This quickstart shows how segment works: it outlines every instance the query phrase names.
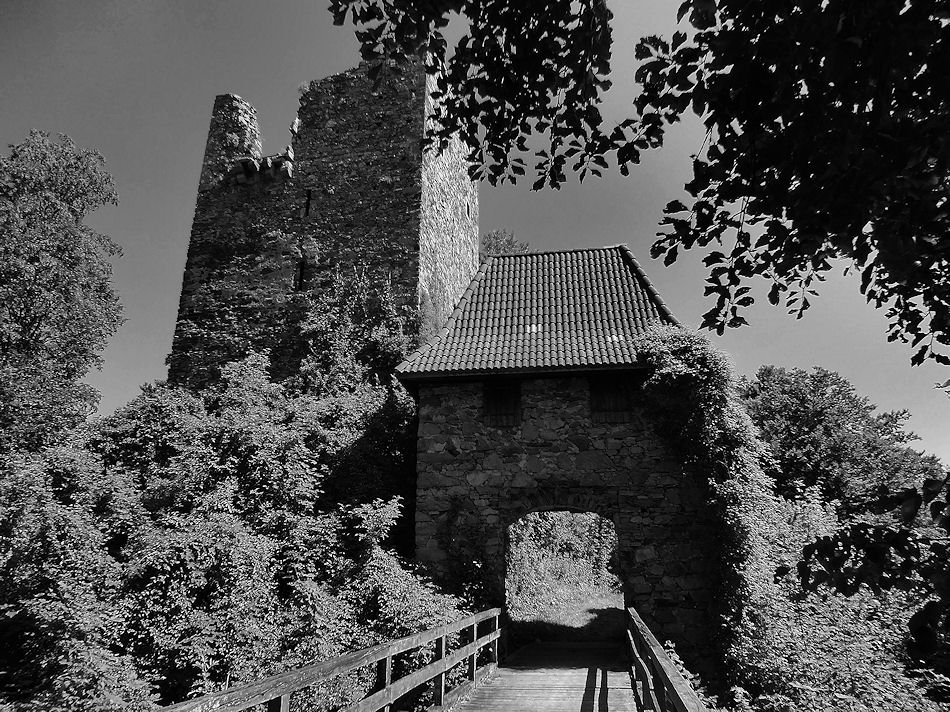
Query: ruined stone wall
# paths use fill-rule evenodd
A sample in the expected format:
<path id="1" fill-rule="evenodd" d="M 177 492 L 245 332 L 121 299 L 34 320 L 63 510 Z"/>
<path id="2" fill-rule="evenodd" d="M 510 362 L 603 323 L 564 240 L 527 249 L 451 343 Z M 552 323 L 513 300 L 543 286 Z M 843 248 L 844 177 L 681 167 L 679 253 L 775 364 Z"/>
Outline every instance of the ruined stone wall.
<path id="1" fill-rule="evenodd" d="M 215 97 L 198 190 L 204 191 L 217 185 L 224 177 L 237 160 L 242 157 L 261 158 L 262 145 L 256 110 L 249 103 L 237 95 L 225 94 Z"/>
<path id="2" fill-rule="evenodd" d="M 293 293 L 292 286 L 301 255 L 301 238 L 297 229 L 299 219 L 294 212 L 296 193 L 293 184 L 292 151 L 288 149 L 279 156 L 263 158 L 256 112 L 249 103 L 231 94 L 216 97 L 200 180 L 172 350 L 168 359 L 170 380 L 199 386 L 216 377 L 220 364 L 244 356 L 251 349 L 276 344 L 286 321 L 285 303 Z"/>
<path id="3" fill-rule="evenodd" d="M 310 192 L 311 202 L 305 228 L 321 231 L 321 262 L 325 264 L 351 264 L 369 267 L 381 278 L 391 279 L 399 302 L 416 304 L 418 284 L 418 241 L 421 213 L 421 146 L 425 92 L 425 77 L 416 65 L 385 64 L 378 87 L 368 75 L 366 65 L 307 85 L 301 96 L 294 144 L 298 181 L 302 190 Z"/>
<path id="4" fill-rule="evenodd" d="M 469 179 L 460 149 L 439 157 L 422 154 L 427 80 L 419 64 L 385 63 L 377 86 L 366 65 L 304 86 L 290 144 L 281 154 L 263 156 L 255 109 L 235 95 L 220 95 L 215 101 L 197 199 L 173 347 L 168 360 L 170 380 L 199 386 L 216 379 L 221 363 L 243 356 L 251 349 L 270 349 L 277 377 L 292 374 L 304 349 L 296 335 L 306 310 L 305 292 L 322 288 L 334 270 L 365 269 L 375 283 L 388 282 L 398 303 L 414 307 L 426 301 L 429 331 L 440 326 L 477 267 L 477 188 Z"/>
<path id="5" fill-rule="evenodd" d="M 507 429 L 488 426 L 482 412 L 482 385 L 478 382 L 420 386 L 417 462 L 416 541 L 417 557 L 448 577 L 459 563 L 476 556 L 498 602 L 503 601 L 507 527 L 528 512 L 555 509 L 594 512 L 611 519 L 617 528 L 621 572 L 627 605 L 635 605 L 660 639 L 671 639 L 693 669 L 710 671 L 715 656 L 710 655 L 711 602 L 718 585 L 716 542 L 719 538 L 707 510 L 706 483 L 701 473 L 689 472 L 655 432 L 643 413 L 635 412 L 629 423 L 594 423 L 590 413 L 588 380 L 583 377 L 524 380 L 521 387 L 521 424 Z"/>
<path id="6" fill-rule="evenodd" d="M 447 319 L 478 267 L 478 197 L 477 184 L 468 179 L 466 151 L 462 143 L 456 138 L 443 152 L 427 151 L 423 156 L 422 179 L 422 210 L 419 243 L 420 299 L 424 316 L 429 319 L 430 330 L 437 330 Z M 429 77 L 427 85 L 426 113 L 427 121 L 432 112 L 431 92 L 434 88 L 434 80 Z"/>

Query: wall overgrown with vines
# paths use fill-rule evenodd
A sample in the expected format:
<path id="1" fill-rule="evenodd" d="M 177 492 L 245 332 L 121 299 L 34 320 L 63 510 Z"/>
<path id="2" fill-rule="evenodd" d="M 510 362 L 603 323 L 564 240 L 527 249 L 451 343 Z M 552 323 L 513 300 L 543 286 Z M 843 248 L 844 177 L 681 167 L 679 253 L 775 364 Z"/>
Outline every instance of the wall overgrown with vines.
<path id="1" fill-rule="evenodd" d="M 668 326 L 643 335 L 638 345 L 641 362 L 652 370 L 644 386 L 644 398 L 656 428 L 677 448 L 691 470 L 709 477 L 709 504 L 723 531 L 720 589 L 717 602 L 719 645 L 726 677 L 720 702 L 732 711 L 801 712 L 944 709 L 929 693 L 927 675 L 915 670 L 905 651 L 906 621 L 920 603 L 912 590 L 874 594 L 866 589 L 848 598 L 828 592 L 804 592 L 791 573 L 806 543 L 839 527 L 833 503 L 824 502 L 818 489 L 809 490 L 796 500 L 775 495 L 775 483 L 768 473 L 777 469 L 773 454 L 762 441 L 746 410 L 732 361 L 701 335 Z"/>
<path id="2" fill-rule="evenodd" d="M 757 602 L 765 596 L 772 583 L 772 546 L 766 533 L 770 528 L 764 523 L 776 516 L 779 506 L 763 468 L 770 455 L 760 441 L 738 394 L 738 381 L 730 359 L 701 335 L 675 327 L 659 327 L 640 337 L 637 346 L 640 362 L 652 370 L 643 387 L 644 400 L 658 432 L 671 440 L 690 470 L 709 477 L 709 503 L 722 526 L 721 577 L 718 599 L 719 641 L 728 680 L 757 680 L 762 674 L 745 652 L 758 635 L 761 622 L 756 616 Z"/>

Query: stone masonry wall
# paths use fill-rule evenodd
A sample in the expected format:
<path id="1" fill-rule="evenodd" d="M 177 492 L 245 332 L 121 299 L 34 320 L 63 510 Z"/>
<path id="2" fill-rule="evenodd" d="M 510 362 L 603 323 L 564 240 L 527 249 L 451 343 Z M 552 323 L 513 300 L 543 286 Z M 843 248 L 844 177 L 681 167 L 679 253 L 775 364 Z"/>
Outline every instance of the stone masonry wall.
<path id="1" fill-rule="evenodd" d="M 216 377 L 220 364 L 244 356 L 250 349 L 276 345 L 286 319 L 286 302 L 293 293 L 294 276 L 301 259 L 302 240 L 299 231 L 299 201 L 293 181 L 293 161 L 290 146 L 281 156 L 263 158 L 256 111 L 242 98 L 224 94 L 215 100 L 197 197 L 173 343 L 168 361 L 170 380 L 199 386 Z"/>
<path id="2" fill-rule="evenodd" d="M 712 597 L 718 586 L 716 532 L 706 508 L 706 484 L 701 474 L 687 471 L 672 450 L 658 437 L 643 413 L 634 413 L 631 423 L 598 423 L 591 420 L 588 381 L 585 377 L 528 379 L 521 383 L 522 423 L 509 429 L 488 426 L 482 412 L 482 384 L 475 382 L 419 386 L 419 413 L 416 512 L 416 556 L 444 575 L 452 575 L 453 566 L 477 558 L 498 602 L 503 602 L 507 527 L 529 512 L 556 509 L 594 512 L 611 519 L 617 529 L 621 572 L 627 605 L 635 605 L 660 639 L 673 640 L 686 661 L 698 671 L 712 671 L 715 657 L 710 651 Z"/>
<path id="3" fill-rule="evenodd" d="M 439 328 L 477 267 L 477 188 L 469 179 L 460 149 L 438 157 L 422 154 L 427 81 L 419 63 L 385 63 L 378 86 L 369 76 L 367 65 L 306 85 L 302 90 L 298 115 L 291 128 L 292 142 L 282 153 L 263 156 L 255 109 L 240 97 L 224 95 L 216 97 L 200 182 L 169 369 L 170 380 L 198 386 L 216 379 L 221 363 L 244 356 L 250 349 L 270 349 L 276 376 L 292 374 L 304 350 L 296 333 L 305 313 L 305 292 L 324 288 L 333 270 L 365 269 L 374 282 L 390 284 L 397 302 L 413 307 L 429 304 L 427 331 Z"/>
<path id="4" fill-rule="evenodd" d="M 317 229 L 321 234 L 322 263 L 329 265 L 358 265 L 368 267 L 381 278 L 391 279 L 399 302 L 416 304 L 418 288 L 418 246 L 421 212 L 421 147 L 425 94 L 425 77 L 416 65 L 383 66 L 380 86 L 375 86 L 365 66 L 310 83 L 301 94 L 294 145 L 297 179 L 302 189 L 311 191 L 310 215 L 304 218 L 305 229 Z"/>
<path id="5" fill-rule="evenodd" d="M 420 301 L 424 316 L 431 321 L 423 326 L 434 332 L 445 322 L 478 268 L 478 185 L 469 179 L 466 152 L 462 142 L 456 138 L 442 153 L 426 151 L 423 157 L 422 184 L 422 210 L 419 243 L 420 279 Z M 427 81 L 425 117 L 431 116 L 431 93 L 435 85 L 431 77 Z"/>

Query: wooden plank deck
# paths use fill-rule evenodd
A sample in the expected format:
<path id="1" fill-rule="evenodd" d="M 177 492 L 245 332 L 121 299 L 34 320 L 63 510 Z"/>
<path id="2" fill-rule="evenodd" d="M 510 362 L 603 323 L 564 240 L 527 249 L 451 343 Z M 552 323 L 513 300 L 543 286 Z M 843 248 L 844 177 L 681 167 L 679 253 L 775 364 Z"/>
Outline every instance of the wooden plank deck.
<path id="1" fill-rule="evenodd" d="M 627 665 L 625 652 L 621 644 L 559 643 L 537 643 L 523 648 L 505 660 L 489 683 L 479 688 L 465 701 L 453 707 L 459 712 L 635 712 L 637 708 Z"/>

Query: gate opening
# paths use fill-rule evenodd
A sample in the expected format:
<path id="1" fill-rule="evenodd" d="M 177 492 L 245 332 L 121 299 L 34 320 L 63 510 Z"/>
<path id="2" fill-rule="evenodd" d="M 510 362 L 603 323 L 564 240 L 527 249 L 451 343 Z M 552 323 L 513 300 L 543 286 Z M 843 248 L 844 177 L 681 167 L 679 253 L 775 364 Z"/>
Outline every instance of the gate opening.
<path id="1" fill-rule="evenodd" d="M 618 540 L 614 523 L 609 519 L 590 512 L 544 511 L 527 514 L 508 527 L 506 567 L 506 603 L 511 641 L 515 648 L 537 641 L 607 642 L 622 638 L 624 629 L 622 578 L 618 563 Z"/>

